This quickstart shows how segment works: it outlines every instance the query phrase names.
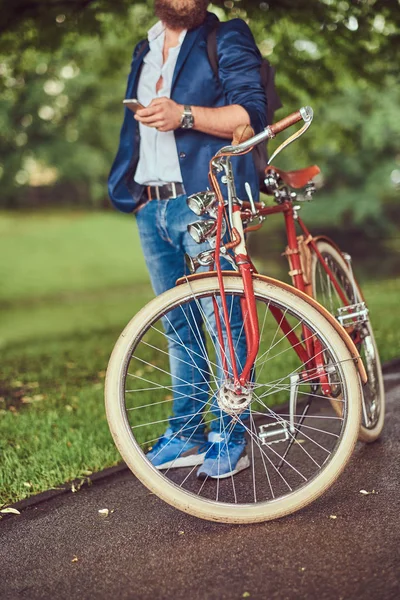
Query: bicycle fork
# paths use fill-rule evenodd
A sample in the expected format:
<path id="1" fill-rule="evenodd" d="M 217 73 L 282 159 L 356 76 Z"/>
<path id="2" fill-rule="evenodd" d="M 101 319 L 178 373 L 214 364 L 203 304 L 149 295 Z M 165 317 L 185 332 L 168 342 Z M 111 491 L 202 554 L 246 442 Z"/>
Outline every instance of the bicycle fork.
<path id="1" fill-rule="evenodd" d="M 244 297 L 240 299 L 240 303 L 246 342 L 246 348 L 247 352 L 246 361 L 240 374 L 236 359 L 229 314 L 223 282 L 223 276 L 218 251 L 215 255 L 215 261 L 221 295 L 222 313 L 225 325 L 227 341 L 235 389 L 239 391 L 249 383 L 250 376 L 259 348 L 259 330 L 257 310 L 252 276 L 254 268 L 248 256 L 244 240 L 244 232 L 239 205 L 233 205 L 232 219 L 238 243 L 233 248 L 236 264 L 243 281 L 244 291 Z M 228 377 L 228 370 L 222 325 L 217 303 L 214 297 L 214 309 L 219 342 L 222 352 L 222 364 L 225 376 Z M 218 212 L 217 239 L 217 246 L 219 248 L 222 230 L 223 205 L 219 203 Z"/>

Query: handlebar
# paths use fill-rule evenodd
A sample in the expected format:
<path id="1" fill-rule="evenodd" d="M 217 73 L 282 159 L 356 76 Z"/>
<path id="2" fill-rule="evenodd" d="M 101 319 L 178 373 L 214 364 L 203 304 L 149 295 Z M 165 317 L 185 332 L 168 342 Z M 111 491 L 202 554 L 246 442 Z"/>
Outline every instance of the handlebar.
<path id="1" fill-rule="evenodd" d="M 232 146 L 236 146 L 240 144 L 247 141 L 251 138 L 255 136 L 254 129 L 249 125 L 240 125 L 236 127 L 236 128 L 233 134 Z"/>
<path id="2" fill-rule="evenodd" d="M 272 124 L 269 128 L 271 132 L 275 135 L 283 131 L 287 128 L 293 125 L 302 120 L 302 115 L 300 110 L 291 114 L 277 122 L 278 123 Z"/>
<path id="3" fill-rule="evenodd" d="M 313 111 L 310 106 L 306 106 L 291 114 L 276 123 L 266 127 L 261 133 L 254 135 L 254 130 L 248 125 L 241 125 L 236 128 L 233 137 L 232 145 L 221 148 L 218 152 L 215 157 L 216 158 L 222 155 L 235 155 L 244 153 L 254 146 L 262 142 L 275 137 L 279 133 L 298 122 L 303 120 L 305 124 L 310 124 L 313 118 Z"/>

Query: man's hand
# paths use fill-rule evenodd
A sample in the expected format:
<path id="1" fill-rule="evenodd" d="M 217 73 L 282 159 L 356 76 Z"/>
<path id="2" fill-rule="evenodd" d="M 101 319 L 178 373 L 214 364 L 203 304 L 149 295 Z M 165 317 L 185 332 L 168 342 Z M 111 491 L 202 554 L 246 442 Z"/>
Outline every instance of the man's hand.
<path id="1" fill-rule="evenodd" d="M 165 132 L 174 130 L 180 127 L 182 115 L 184 110 L 183 105 L 178 104 L 169 98 L 165 97 L 160 97 L 152 100 L 149 106 L 143 109 L 137 111 L 134 118 L 138 121 L 147 126 L 156 128 L 158 131 Z"/>

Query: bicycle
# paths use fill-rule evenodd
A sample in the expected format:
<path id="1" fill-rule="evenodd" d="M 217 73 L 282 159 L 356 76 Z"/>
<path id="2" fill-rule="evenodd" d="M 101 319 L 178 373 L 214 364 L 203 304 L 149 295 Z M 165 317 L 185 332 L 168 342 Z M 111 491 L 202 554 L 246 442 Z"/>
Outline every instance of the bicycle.
<path id="1" fill-rule="evenodd" d="M 307 199 L 314 193 L 311 179 L 318 167 L 287 174 L 269 166 L 266 173 L 266 185 L 278 204 L 270 207 L 254 202 L 248 189 L 248 201 L 239 200 L 236 195 L 231 158 L 242 154 L 303 119 L 304 126 L 280 146 L 270 160 L 307 130 L 313 119 L 312 108 L 306 107 L 255 135 L 249 126 L 237 129 L 232 145 L 223 147 L 210 162 L 209 178 L 211 190 L 188 197 L 188 205 L 201 219 L 188 227 L 196 242 L 210 246 L 195 257 L 186 257 L 189 274 L 177 281 L 176 287 L 153 299 L 128 324 L 114 347 L 107 372 L 105 393 L 107 418 L 114 441 L 129 468 L 150 490 L 176 508 L 205 519 L 224 522 L 245 523 L 274 519 L 298 510 L 320 496 L 340 475 L 351 455 L 360 431 L 362 406 L 366 406 L 362 389 L 370 387 L 371 373 L 380 375 L 379 359 L 374 342 L 367 342 L 367 310 L 349 265 L 334 245 L 324 238 L 313 239 L 298 216 L 297 195 L 288 188 L 304 187 Z M 184 468 L 157 470 L 145 456 L 171 420 L 171 404 L 182 396 L 189 383 L 194 413 L 188 413 L 184 429 L 194 437 L 200 426 L 218 420 L 221 434 L 228 435 L 237 422 L 245 428 L 251 456 L 251 466 L 234 477 L 198 480 L 190 463 Z M 288 255 L 294 286 L 258 274 L 247 252 L 246 233 L 260 228 L 267 214 L 284 213 L 288 238 Z M 322 293 L 318 267 L 323 269 L 341 302 L 338 318 L 317 301 L 330 297 L 325 284 Z M 172 350 L 191 372 L 190 381 L 171 380 L 168 357 Z M 363 438 L 373 416 L 380 415 L 368 438 L 377 435 L 383 416 L 383 394 L 375 401 L 377 408 L 364 409 Z M 180 333 L 172 329 L 169 314 L 176 310 L 186 325 Z M 241 326 L 231 331 L 232 314 L 239 307 L 242 317 Z M 306 244 L 296 239 L 295 220 L 306 235 Z M 220 192 L 223 184 L 227 186 L 227 198 Z M 366 357 L 367 372 L 359 351 Z M 232 269 L 223 270 L 221 261 Z M 333 265 L 340 275 L 335 279 Z M 308 257 L 310 266 L 304 266 Z"/>

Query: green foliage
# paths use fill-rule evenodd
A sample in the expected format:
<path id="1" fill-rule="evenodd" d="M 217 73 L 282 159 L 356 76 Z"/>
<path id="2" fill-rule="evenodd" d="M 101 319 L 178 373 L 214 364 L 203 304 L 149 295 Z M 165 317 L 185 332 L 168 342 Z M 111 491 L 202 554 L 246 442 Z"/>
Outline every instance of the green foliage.
<path id="1" fill-rule="evenodd" d="M 2 7 L 2 35 L 0 43 L 0 178 L 2 191 L 0 206 L 14 207 L 42 203 L 66 203 L 97 207 L 107 205 L 106 179 L 116 150 L 122 117 L 122 101 L 133 48 L 154 21 L 152 3 L 108 0 L 16 0 Z M 267 3 L 249 0 L 213 2 L 211 7 L 221 19 L 239 16 L 248 20 L 261 51 L 277 67 L 277 83 L 284 105 L 277 118 L 308 103 L 315 109 L 315 121 L 309 133 L 278 160 L 281 166 L 294 169 L 316 161 L 324 172 L 324 190 L 321 201 L 312 207 L 312 216 L 322 217 L 330 206 L 330 218 L 337 222 L 376 223 L 380 228 L 388 226 L 400 176 L 399 124 L 395 111 L 399 103 L 396 51 L 399 41 L 399 13 L 397 0 L 360 0 L 356 2 L 341 0 L 271 0 Z"/>
<path id="2" fill-rule="evenodd" d="M 94 36 L 82 35 L 75 31 L 65 36 L 62 45 L 52 53 L 29 47 L 19 55 L 3 56 L 1 70 L 4 87 L 0 103 L 0 123 L 6 134 L 0 141 L 0 153 L 2 165 L 2 203 L 13 207 L 29 186 L 38 186 L 57 181 L 58 185 L 73 183 L 76 195 L 84 195 L 86 203 L 97 203 L 105 197 L 105 182 L 117 144 L 118 131 L 122 115 L 122 99 L 134 44 L 145 35 L 152 13 L 143 3 L 131 8 L 127 19 L 98 15 L 98 34 Z M 79 193 L 82 188 L 86 194 Z"/>

